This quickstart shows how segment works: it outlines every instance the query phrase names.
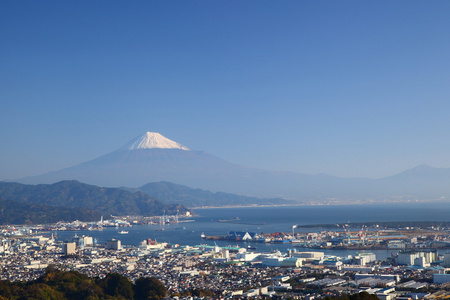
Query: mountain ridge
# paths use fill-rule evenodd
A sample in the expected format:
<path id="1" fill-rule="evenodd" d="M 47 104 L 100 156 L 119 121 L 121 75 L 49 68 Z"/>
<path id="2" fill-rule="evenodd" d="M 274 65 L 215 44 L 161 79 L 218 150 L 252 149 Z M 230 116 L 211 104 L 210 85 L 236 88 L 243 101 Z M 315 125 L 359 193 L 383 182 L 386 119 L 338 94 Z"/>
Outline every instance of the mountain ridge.
<path id="1" fill-rule="evenodd" d="M 37 176 L 23 178 L 16 181 L 29 184 L 44 183 L 52 183 L 62 180 L 76 180 L 99 186 L 119 187 L 124 186 L 132 188 L 140 187 L 150 182 L 164 181 L 215 192 L 221 192 L 260 198 L 279 198 L 302 201 L 324 201 L 331 198 L 346 199 L 364 199 L 368 200 L 407 196 L 419 199 L 450 197 L 450 168 L 435 168 L 425 165 L 420 165 L 395 175 L 377 179 L 363 178 L 342 178 L 325 174 L 314 175 L 285 171 L 271 171 L 248 167 L 232 163 L 202 151 L 185 150 L 188 148 L 155 133 L 148 132 L 124 145 L 135 145 L 131 147 L 122 147 L 115 151 L 75 166 Z M 153 144 L 152 137 L 158 140 Z M 161 146 L 158 141 L 165 141 Z M 144 148 L 139 148 L 142 141 Z M 165 146 L 172 148 L 155 148 Z"/>

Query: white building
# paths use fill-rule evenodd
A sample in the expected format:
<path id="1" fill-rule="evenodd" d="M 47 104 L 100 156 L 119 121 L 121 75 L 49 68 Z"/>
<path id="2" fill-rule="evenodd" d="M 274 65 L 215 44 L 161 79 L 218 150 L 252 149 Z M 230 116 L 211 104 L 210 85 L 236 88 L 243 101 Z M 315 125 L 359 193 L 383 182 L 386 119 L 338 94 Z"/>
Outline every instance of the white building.
<path id="1" fill-rule="evenodd" d="M 396 262 L 401 265 L 406 265 L 408 266 L 415 265 L 415 261 L 417 258 L 424 257 L 424 262 L 425 264 L 429 264 L 436 261 L 437 257 L 437 253 L 432 251 L 424 252 L 408 251 L 404 251 L 406 252 L 401 252 L 399 253 L 397 259 L 396 257 Z"/>
<path id="2" fill-rule="evenodd" d="M 418 266 L 423 268 L 431 266 L 429 265 L 431 264 L 427 262 L 425 257 L 418 257 L 414 259 L 414 266 Z"/>
<path id="3" fill-rule="evenodd" d="M 223 258 L 228 259 L 230 258 L 230 254 L 228 249 L 223 249 L 222 252 Z"/>
<path id="4" fill-rule="evenodd" d="M 261 256 L 261 253 L 237 253 L 236 255 L 236 259 L 239 260 L 248 262 L 249 261 L 253 261 L 257 259 Z"/>
<path id="5" fill-rule="evenodd" d="M 324 252 L 292 252 L 292 255 L 293 257 L 304 258 L 308 260 L 320 260 L 324 258 Z"/>
<path id="6" fill-rule="evenodd" d="M 86 246 L 93 246 L 93 238 L 89 236 L 81 235 L 83 236 L 77 236 L 77 235 L 72 238 L 72 242 L 75 242 L 79 248 L 83 249 Z"/>
<path id="7" fill-rule="evenodd" d="M 354 257 L 355 264 L 357 265 L 364 266 L 369 263 L 375 261 L 376 261 L 376 255 L 372 253 L 358 253 L 358 255 Z"/>
<path id="8" fill-rule="evenodd" d="M 267 266 L 278 267 L 298 267 L 302 266 L 302 259 L 293 257 L 288 258 L 273 256 L 269 257 L 264 257 L 262 264 Z"/>

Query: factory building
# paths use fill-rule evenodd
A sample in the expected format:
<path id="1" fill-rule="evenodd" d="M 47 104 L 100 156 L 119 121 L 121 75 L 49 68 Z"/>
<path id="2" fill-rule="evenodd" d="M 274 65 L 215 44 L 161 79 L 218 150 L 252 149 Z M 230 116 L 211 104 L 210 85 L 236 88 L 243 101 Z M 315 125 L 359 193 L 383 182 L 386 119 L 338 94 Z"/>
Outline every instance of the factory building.
<path id="1" fill-rule="evenodd" d="M 426 266 L 426 264 L 434 263 L 437 259 L 437 253 L 433 251 L 422 252 L 410 251 L 403 251 L 398 253 L 398 255 L 396 259 L 396 263 L 400 265 L 405 265 L 409 266 L 418 264 L 418 266 Z M 423 259 L 419 259 L 417 258 L 422 258 L 423 256 Z"/>

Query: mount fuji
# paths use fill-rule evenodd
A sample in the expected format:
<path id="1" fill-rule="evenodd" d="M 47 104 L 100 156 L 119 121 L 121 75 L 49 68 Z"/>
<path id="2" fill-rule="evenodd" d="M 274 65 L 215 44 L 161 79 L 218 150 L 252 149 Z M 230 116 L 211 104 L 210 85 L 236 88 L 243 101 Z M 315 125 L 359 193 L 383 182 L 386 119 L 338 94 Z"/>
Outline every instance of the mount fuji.
<path id="1" fill-rule="evenodd" d="M 444 197 L 450 197 L 450 169 L 439 169 L 426 166 L 421 166 L 390 177 L 378 179 L 354 178 L 341 178 L 323 174 L 313 175 L 291 172 L 280 172 L 257 169 L 231 163 L 204 152 L 192 150 L 155 132 L 147 132 L 132 140 L 117 150 L 87 162 L 68 168 L 36 176 L 23 178 L 15 181 L 28 184 L 53 183 L 64 180 L 74 180 L 98 186 L 136 188 L 152 182 L 169 182 L 216 192 L 223 192 L 263 198 L 282 198 L 296 200 L 320 200 L 339 199 L 352 200 L 383 199 L 406 196 L 412 199 L 426 199 Z"/>
<path id="2" fill-rule="evenodd" d="M 155 132 L 147 132 L 142 135 L 135 138 L 126 144 L 118 150 L 123 150 L 158 149 L 177 149 L 189 151 L 190 149 Z"/>
<path id="3" fill-rule="evenodd" d="M 49 184 L 64 180 L 75 180 L 93 185 L 111 187 L 139 187 L 150 182 L 165 181 L 218 192 L 226 192 L 258 197 L 271 197 L 294 198 L 301 192 L 302 196 L 316 196 L 318 191 L 317 181 L 339 181 L 339 178 L 323 175 L 308 175 L 290 172 L 275 172 L 246 167 L 228 162 L 222 159 L 201 151 L 195 151 L 188 148 L 155 132 L 147 132 L 130 141 L 116 151 L 75 166 L 41 175 L 23 178 L 15 181 L 27 184 Z"/>

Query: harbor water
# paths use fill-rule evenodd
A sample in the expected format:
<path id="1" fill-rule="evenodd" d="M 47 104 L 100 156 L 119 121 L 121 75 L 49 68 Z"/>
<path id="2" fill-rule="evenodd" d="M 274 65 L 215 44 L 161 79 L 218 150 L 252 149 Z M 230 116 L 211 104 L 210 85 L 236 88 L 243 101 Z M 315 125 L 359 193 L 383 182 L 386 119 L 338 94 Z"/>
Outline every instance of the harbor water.
<path id="1" fill-rule="evenodd" d="M 103 244 L 108 240 L 113 238 L 121 240 L 123 245 L 138 245 L 140 241 L 148 238 L 162 242 L 183 245 L 196 245 L 205 244 L 223 246 L 236 246 L 237 242 L 204 240 L 200 237 L 203 232 L 206 236 L 225 235 L 232 231 L 247 231 L 259 233 L 286 232 L 292 232 L 292 225 L 336 224 L 336 230 L 343 224 L 372 222 L 407 221 L 436 221 L 443 222 L 450 221 L 450 203 L 446 202 L 430 203 L 377 204 L 363 205 L 330 205 L 275 207 L 254 207 L 199 209 L 195 210 L 195 217 L 180 220 L 180 224 L 136 225 L 125 229 L 129 234 L 119 234 L 120 229 L 108 227 L 102 230 L 58 231 L 58 240 L 70 239 L 74 234 L 92 236 L 99 244 Z M 277 244 L 251 243 L 240 242 L 238 245 L 242 247 L 255 246 L 257 251 L 269 252 L 276 250 L 284 251 L 295 248 L 301 251 L 315 251 L 311 249 L 302 249 L 300 245 L 288 244 Z M 357 253 L 353 250 L 315 250 L 324 252 L 328 255 L 346 256 Z M 392 250 L 373 250 L 369 252 L 375 253 L 378 259 L 383 259 L 393 254 Z M 314 231 L 314 229 L 299 229 L 295 231 Z"/>

